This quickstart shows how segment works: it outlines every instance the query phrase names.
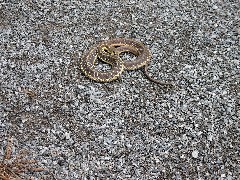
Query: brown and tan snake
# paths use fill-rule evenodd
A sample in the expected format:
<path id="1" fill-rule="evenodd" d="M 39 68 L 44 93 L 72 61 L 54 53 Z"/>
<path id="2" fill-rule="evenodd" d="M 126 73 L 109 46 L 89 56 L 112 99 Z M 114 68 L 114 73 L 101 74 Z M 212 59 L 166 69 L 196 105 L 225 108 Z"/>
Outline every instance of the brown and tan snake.
<path id="1" fill-rule="evenodd" d="M 151 59 L 151 54 L 148 48 L 141 43 L 132 39 L 120 38 L 115 38 L 117 39 L 112 39 L 100 42 L 100 43 L 94 46 L 86 53 L 84 55 L 81 60 L 80 67 L 84 74 L 91 79 L 98 82 L 109 82 L 117 79 L 122 73 L 124 69 L 129 70 L 135 70 L 145 66 L 144 72 L 148 79 L 156 83 L 163 85 L 174 85 L 171 83 L 164 82 L 151 78 L 147 72 L 148 65 Z M 111 65 L 111 70 L 107 71 L 101 71 L 96 69 L 96 65 L 97 58 Z M 120 53 L 128 52 L 134 54 L 137 58 L 133 61 L 121 60 Z"/>

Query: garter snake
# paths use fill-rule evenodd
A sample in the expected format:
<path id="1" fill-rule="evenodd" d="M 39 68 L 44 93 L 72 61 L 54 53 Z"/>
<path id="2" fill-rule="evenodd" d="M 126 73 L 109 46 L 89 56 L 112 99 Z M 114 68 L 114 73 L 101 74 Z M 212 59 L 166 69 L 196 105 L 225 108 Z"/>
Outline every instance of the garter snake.
<path id="1" fill-rule="evenodd" d="M 155 79 L 151 78 L 147 71 L 148 66 L 151 59 L 151 54 L 148 48 L 140 42 L 136 41 L 132 39 L 120 38 L 115 38 L 117 39 L 112 39 L 100 42 L 99 44 L 95 45 L 88 51 L 84 54 L 80 63 L 80 67 L 82 71 L 86 76 L 95 81 L 100 82 L 109 82 L 117 79 L 122 73 L 124 69 L 129 70 L 133 70 L 138 69 L 145 66 L 144 72 L 148 79 L 156 83 L 163 85 L 172 85 L 172 83 L 163 82 Z M 96 62 L 98 58 L 111 66 L 111 70 L 107 71 L 100 71 L 96 69 Z M 126 60 L 123 61 L 120 56 L 120 53 L 128 52 L 133 54 L 137 57 L 134 61 Z"/>

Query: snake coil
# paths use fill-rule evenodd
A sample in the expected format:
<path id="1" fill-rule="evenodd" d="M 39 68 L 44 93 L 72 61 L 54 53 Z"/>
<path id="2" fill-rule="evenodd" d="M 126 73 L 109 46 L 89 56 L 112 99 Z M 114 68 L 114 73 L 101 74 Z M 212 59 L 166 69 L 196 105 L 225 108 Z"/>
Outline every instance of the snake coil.
<path id="1" fill-rule="evenodd" d="M 172 83 L 163 82 L 155 79 L 151 78 L 147 71 L 148 66 L 151 59 L 151 54 L 148 48 L 141 43 L 132 39 L 121 38 L 111 39 L 112 40 L 103 41 L 96 45 L 91 48 L 88 52 L 84 54 L 80 63 L 80 67 L 82 71 L 86 76 L 95 81 L 100 82 L 110 82 L 117 79 L 122 73 L 124 69 L 129 70 L 135 70 L 145 66 L 144 72 L 148 79 L 156 83 L 163 85 L 172 85 Z M 111 65 L 111 70 L 107 71 L 100 71 L 96 69 L 96 65 L 97 58 L 110 65 Z M 120 54 L 126 52 L 133 53 L 136 57 L 135 61 L 125 60 L 127 61 L 121 59 Z"/>

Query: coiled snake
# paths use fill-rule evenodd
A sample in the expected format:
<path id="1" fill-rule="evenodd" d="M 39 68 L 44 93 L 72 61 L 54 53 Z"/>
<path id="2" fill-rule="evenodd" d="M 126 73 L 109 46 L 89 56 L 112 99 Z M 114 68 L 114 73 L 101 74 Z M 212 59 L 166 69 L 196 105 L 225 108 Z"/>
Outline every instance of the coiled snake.
<path id="1" fill-rule="evenodd" d="M 112 40 L 103 41 L 98 44 L 94 46 L 86 53 L 84 55 L 80 63 L 80 67 L 84 74 L 91 79 L 98 82 L 109 82 L 117 79 L 122 73 L 124 69 L 129 70 L 133 70 L 138 69 L 145 66 L 144 72 L 148 79 L 156 83 L 163 85 L 172 85 L 172 83 L 161 82 L 161 81 L 151 78 L 147 72 L 147 68 L 149 63 L 151 59 L 151 54 L 149 50 L 140 42 L 130 39 L 121 38 L 111 39 Z M 96 64 L 97 58 L 111 65 L 111 70 L 107 71 L 100 71 L 96 69 Z M 134 61 L 126 60 L 123 61 L 119 55 L 124 52 L 128 52 L 133 54 L 137 57 Z"/>

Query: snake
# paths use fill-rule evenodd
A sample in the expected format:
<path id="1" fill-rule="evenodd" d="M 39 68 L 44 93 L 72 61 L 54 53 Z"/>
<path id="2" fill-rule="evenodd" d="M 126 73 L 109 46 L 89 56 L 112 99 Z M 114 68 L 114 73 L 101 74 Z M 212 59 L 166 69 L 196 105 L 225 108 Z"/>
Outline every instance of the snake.
<path id="1" fill-rule="evenodd" d="M 159 80 L 154 79 L 149 75 L 147 70 L 151 59 L 151 52 L 142 42 L 127 38 L 113 38 L 115 39 L 106 40 L 99 43 L 90 48 L 91 49 L 84 54 L 80 62 L 80 68 L 85 75 L 89 78 L 95 81 L 100 82 L 110 82 L 115 80 L 120 77 L 124 70 L 135 70 L 144 67 L 144 72 L 146 76 L 150 81 L 163 85 L 174 85 L 169 82 L 163 82 Z M 111 66 L 111 70 L 106 71 L 96 70 L 96 66 L 97 58 Z M 120 56 L 120 54 L 127 52 L 134 54 L 137 58 L 133 61 L 129 60 L 123 60 Z"/>

